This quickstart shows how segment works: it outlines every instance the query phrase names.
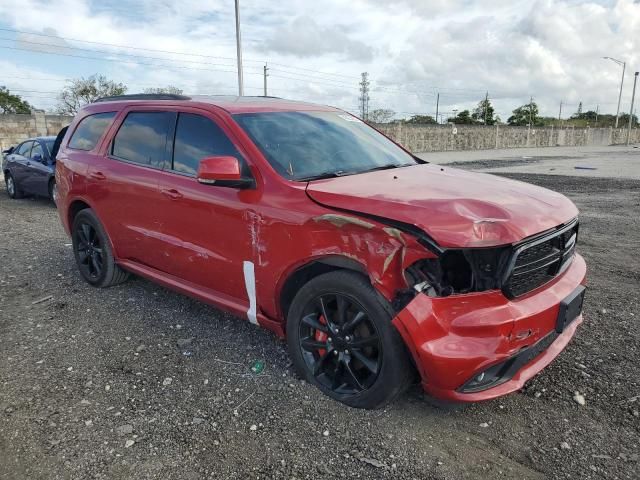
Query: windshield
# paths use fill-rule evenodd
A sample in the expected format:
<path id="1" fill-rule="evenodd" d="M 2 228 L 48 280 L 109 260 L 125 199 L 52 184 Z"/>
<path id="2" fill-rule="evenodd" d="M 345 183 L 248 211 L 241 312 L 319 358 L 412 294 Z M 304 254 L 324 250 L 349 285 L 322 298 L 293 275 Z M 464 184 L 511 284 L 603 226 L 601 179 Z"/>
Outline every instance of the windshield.
<path id="1" fill-rule="evenodd" d="M 358 119 L 345 113 L 333 112 L 266 112 L 234 115 L 235 119 L 251 138 L 277 172 L 284 177 L 293 180 L 307 180 L 360 173 L 378 169 L 398 167 L 417 164 L 416 160 L 410 155 L 381 134 Z"/>

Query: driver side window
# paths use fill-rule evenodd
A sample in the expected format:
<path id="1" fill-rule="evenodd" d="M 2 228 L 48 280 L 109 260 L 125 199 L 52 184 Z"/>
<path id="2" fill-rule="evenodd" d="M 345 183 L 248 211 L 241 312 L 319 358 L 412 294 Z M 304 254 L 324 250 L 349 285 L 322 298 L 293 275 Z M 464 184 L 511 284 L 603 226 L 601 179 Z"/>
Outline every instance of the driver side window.
<path id="1" fill-rule="evenodd" d="M 29 141 L 22 144 L 17 151 L 16 154 L 27 157 L 29 157 L 30 152 L 33 142 Z"/>
<path id="2" fill-rule="evenodd" d="M 45 158 L 42 146 L 39 142 L 34 142 L 33 147 L 29 156 L 29 158 L 34 159 L 35 156 L 39 154 L 40 156 L 41 161 Z"/>
<path id="3" fill-rule="evenodd" d="M 200 115 L 188 113 L 179 113 L 176 129 L 173 155 L 172 170 L 182 173 L 195 176 L 201 159 L 211 156 L 232 156 L 242 161 L 242 157 L 231 141 L 217 124 L 208 118 Z"/>

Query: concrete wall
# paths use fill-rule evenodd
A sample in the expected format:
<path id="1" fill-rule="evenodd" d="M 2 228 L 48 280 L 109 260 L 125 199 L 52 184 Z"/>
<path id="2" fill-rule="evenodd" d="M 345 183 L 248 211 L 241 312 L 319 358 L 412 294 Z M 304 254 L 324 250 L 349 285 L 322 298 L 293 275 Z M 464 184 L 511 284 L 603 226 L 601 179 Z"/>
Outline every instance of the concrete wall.
<path id="1" fill-rule="evenodd" d="M 38 136 L 57 135 L 62 128 L 70 123 L 73 117 L 62 115 L 50 115 L 39 112 L 31 114 L 0 114 L 0 148 L 3 150 L 28 138 Z"/>
<path id="2" fill-rule="evenodd" d="M 468 150 L 527 147 L 558 146 L 578 146 L 624 144 L 627 139 L 627 128 L 597 128 L 533 128 L 529 131 L 528 127 L 449 125 L 426 125 L 383 124 L 375 126 L 380 130 L 413 152 Z M 57 135 L 60 129 L 69 124 L 73 117 L 61 115 L 48 115 L 38 112 L 30 115 L 18 114 L 0 114 L 0 148 L 4 149 L 25 139 L 36 136 Z M 633 128 L 630 143 L 640 143 L 640 128 Z"/>
<path id="3" fill-rule="evenodd" d="M 538 127 L 534 128 L 505 126 L 441 125 L 380 124 L 375 126 L 380 130 L 411 151 L 416 152 L 471 150 L 505 148 L 559 146 L 589 146 L 623 144 L 627 142 L 627 128 L 568 128 Z M 632 128 L 630 139 L 631 143 L 640 143 L 640 128 Z"/>

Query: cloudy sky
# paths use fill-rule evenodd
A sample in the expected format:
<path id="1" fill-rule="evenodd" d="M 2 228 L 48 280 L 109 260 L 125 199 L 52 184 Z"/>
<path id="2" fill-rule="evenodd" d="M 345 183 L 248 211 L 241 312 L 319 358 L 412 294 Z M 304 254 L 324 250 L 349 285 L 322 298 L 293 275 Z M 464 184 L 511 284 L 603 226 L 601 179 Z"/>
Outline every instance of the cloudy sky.
<path id="1" fill-rule="evenodd" d="M 269 94 L 278 96 L 329 104 L 357 113 L 360 72 L 368 72 L 371 80 L 370 109 L 391 108 L 401 117 L 417 113 L 434 115 L 439 92 L 441 114 L 472 107 L 487 93 L 505 121 L 512 109 L 534 98 L 544 115 L 558 116 L 560 100 L 564 102 L 563 116 L 575 112 L 580 101 L 585 109 L 615 114 L 621 67 L 601 57 L 608 56 L 628 62 L 621 111 L 629 110 L 633 72 L 640 69 L 640 2 L 636 0 L 486 0 L 241 0 L 245 87 L 247 95 L 262 95 L 262 70 L 266 61 L 269 67 Z M 193 94 L 236 94 L 234 0 L 0 0 L 0 82 L 40 108 L 55 109 L 57 93 L 68 79 L 99 73 L 128 85 L 130 94 L 146 88 L 173 85 Z"/>

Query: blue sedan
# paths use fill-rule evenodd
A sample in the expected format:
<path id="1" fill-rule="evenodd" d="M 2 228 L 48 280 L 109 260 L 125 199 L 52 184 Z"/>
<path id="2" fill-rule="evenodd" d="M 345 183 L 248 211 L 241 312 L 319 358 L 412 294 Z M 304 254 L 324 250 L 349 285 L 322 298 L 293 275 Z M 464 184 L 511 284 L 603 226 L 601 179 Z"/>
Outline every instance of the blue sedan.
<path id="1" fill-rule="evenodd" d="M 13 199 L 20 198 L 25 194 L 29 194 L 48 197 L 55 203 L 57 198 L 57 189 L 55 181 L 55 160 L 52 154 L 56 137 L 52 136 L 32 138 L 24 141 L 12 149 L 6 152 L 2 164 L 8 196 Z"/>

